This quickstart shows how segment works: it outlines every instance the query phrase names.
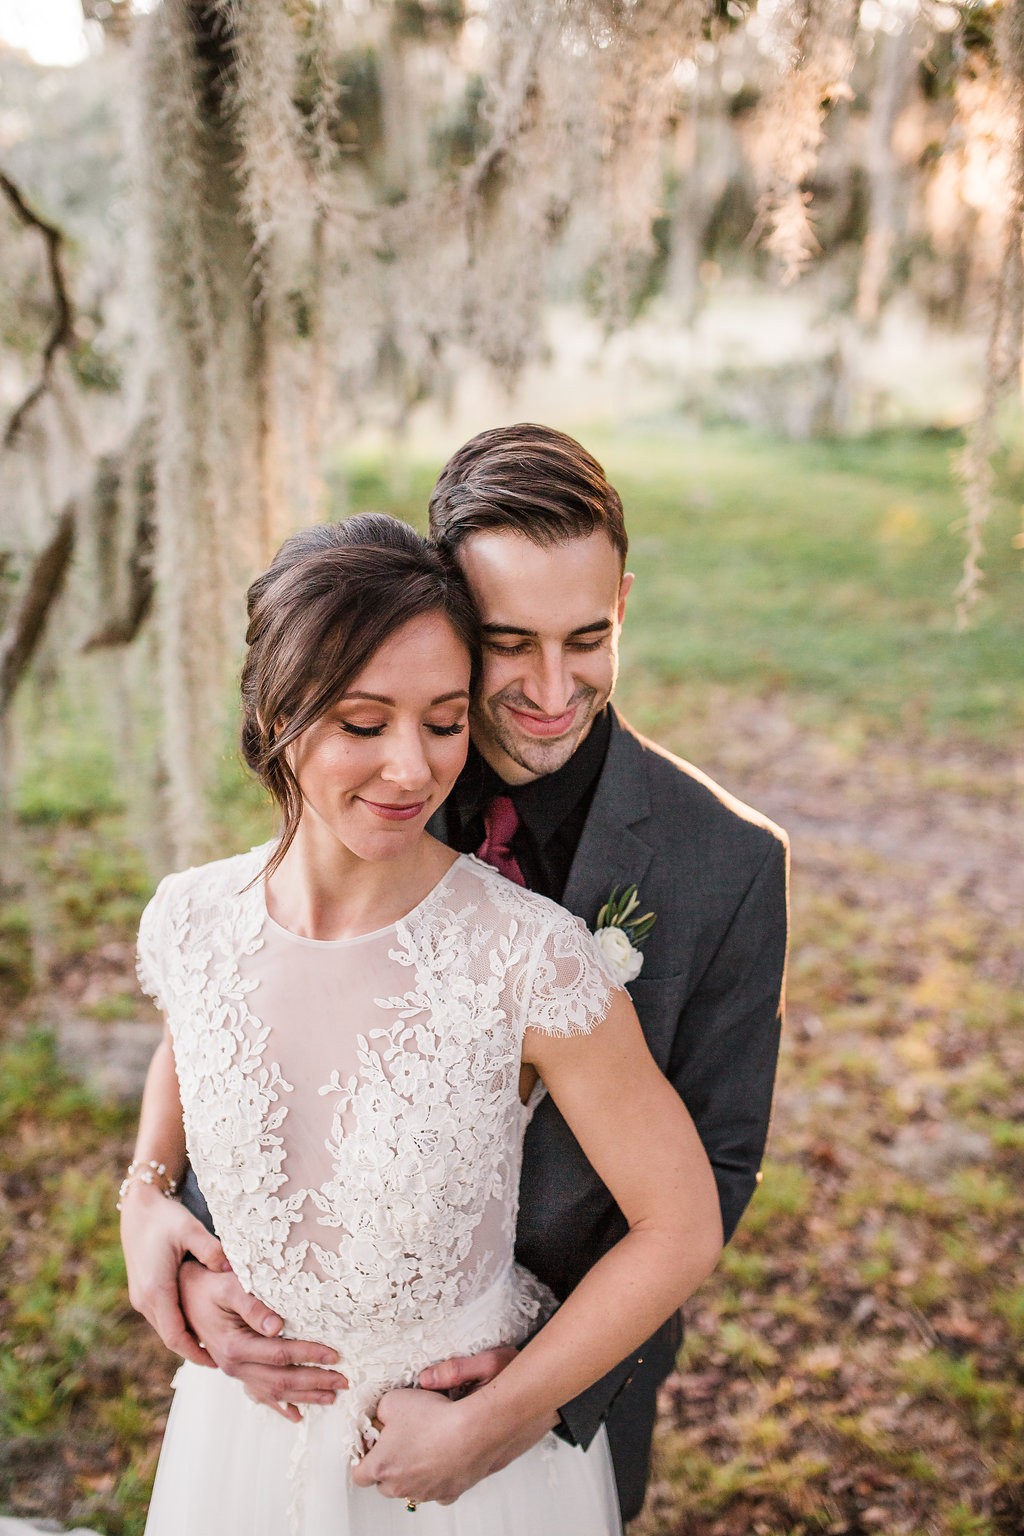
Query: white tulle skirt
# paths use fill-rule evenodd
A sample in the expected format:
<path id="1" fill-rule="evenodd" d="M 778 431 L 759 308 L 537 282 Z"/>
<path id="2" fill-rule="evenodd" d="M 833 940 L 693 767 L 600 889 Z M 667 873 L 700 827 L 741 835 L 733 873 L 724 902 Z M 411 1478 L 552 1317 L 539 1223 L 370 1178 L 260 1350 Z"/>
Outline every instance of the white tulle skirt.
<path id="1" fill-rule="evenodd" d="M 307 1409 L 304 1430 L 249 1400 L 238 1382 L 214 1370 L 186 1363 L 176 1375 L 174 1398 L 163 1443 L 145 1536 L 621 1536 L 622 1530 L 609 1451 L 603 1429 L 586 1453 L 552 1436 L 505 1468 L 472 1488 L 453 1505 L 422 1504 L 413 1514 L 402 1502 L 353 1485 L 347 1458 L 340 1453 L 332 1408 Z"/>

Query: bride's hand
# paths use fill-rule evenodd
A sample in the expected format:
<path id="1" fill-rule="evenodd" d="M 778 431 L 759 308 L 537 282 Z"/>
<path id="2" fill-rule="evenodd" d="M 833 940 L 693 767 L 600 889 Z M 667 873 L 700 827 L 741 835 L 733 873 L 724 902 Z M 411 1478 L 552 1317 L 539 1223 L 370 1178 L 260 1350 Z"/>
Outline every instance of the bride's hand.
<path id="1" fill-rule="evenodd" d="M 449 1505 L 481 1479 L 496 1472 L 537 1443 L 556 1421 L 555 1416 L 545 1419 L 495 1427 L 490 1413 L 480 1414 L 474 1394 L 454 1403 L 440 1392 L 412 1388 L 390 1390 L 380 1399 L 376 1415 L 381 1427 L 377 1442 L 352 1471 L 353 1481 L 360 1486 L 375 1486 L 384 1497 Z"/>
<path id="2" fill-rule="evenodd" d="M 452 1503 L 470 1484 L 450 1475 L 461 1471 L 462 1452 L 457 1429 L 458 1406 L 440 1393 L 401 1387 L 385 1393 L 378 1404 L 373 1422 L 379 1433 L 376 1443 L 352 1470 L 353 1481 L 360 1486 L 375 1486 L 384 1497 L 425 1502 Z"/>
<path id="3" fill-rule="evenodd" d="M 189 1253 L 208 1269 L 222 1273 L 230 1268 L 219 1241 L 180 1203 L 165 1196 L 159 1189 L 140 1180 L 131 1184 L 122 1198 L 121 1235 L 125 1258 L 130 1302 L 147 1320 L 169 1349 L 200 1365 L 214 1365 L 189 1329 L 179 1303 L 178 1268 Z"/>

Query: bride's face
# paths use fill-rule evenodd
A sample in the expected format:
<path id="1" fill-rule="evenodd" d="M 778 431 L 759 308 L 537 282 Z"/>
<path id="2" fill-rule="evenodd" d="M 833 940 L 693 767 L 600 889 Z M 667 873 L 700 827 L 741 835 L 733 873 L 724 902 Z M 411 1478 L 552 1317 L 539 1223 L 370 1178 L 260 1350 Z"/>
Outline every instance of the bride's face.
<path id="1" fill-rule="evenodd" d="M 467 718 L 471 664 L 467 650 L 443 614 L 431 614 L 411 620 L 386 641 L 340 699 L 289 746 L 289 760 L 304 799 L 299 835 L 337 840 L 358 857 L 370 861 L 394 859 L 408 852 L 422 833 L 426 821 L 448 795 L 464 763 L 468 746 Z"/>

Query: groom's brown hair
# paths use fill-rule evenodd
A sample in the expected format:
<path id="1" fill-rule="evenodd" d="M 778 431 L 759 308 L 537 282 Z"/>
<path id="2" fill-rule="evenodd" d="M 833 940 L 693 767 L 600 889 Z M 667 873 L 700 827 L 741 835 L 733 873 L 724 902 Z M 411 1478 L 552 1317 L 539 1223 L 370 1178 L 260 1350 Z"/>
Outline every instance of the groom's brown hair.
<path id="1" fill-rule="evenodd" d="M 479 432 L 452 456 L 441 471 L 429 503 L 430 534 L 440 548 L 453 554 L 466 538 L 479 531 L 503 531 L 519 533 L 542 545 L 559 544 L 603 530 L 625 563 L 628 546 L 621 499 L 607 479 L 601 465 L 573 438 L 552 428 L 530 422 Z"/>

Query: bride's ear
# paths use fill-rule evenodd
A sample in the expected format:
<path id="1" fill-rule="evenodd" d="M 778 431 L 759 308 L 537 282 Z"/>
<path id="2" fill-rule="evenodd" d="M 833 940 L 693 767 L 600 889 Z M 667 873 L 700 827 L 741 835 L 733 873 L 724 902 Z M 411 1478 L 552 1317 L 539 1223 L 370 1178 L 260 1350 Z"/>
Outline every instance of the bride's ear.
<path id="1" fill-rule="evenodd" d="M 281 716 L 268 724 L 265 715 L 258 709 L 255 716 L 258 729 L 271 745 L 275 740 L 284 723 Z"/>

